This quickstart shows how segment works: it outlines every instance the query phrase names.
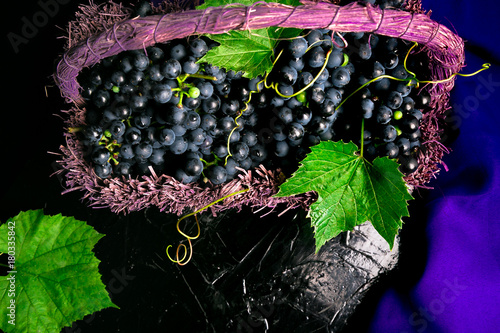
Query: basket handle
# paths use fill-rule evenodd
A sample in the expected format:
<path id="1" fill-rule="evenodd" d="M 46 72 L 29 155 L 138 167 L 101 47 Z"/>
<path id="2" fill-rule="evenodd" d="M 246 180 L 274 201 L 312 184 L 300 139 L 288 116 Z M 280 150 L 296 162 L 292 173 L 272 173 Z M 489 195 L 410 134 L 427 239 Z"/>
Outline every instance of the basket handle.
<path id="1" fill-rule="evenodd" d="M 132 18 L 115 24 L 106 31 L 91 37 L 66 51 L 57 66 L 54 79 L 59 87 L 62 95 L 68 102 L 81 103 L 80 87 L 76 79 L 81 69 L 94 65 L 104 58 L 129 50 L 145 48 L 154 44 L 199 34 L 220 34 L 233 30 L 256 29 L 274 26 L 307 29 L 327 28 L 334 31 L 353 32 L 369 32 L 404 39 L 425 45 L 434 58 L 439 59 L 439 68 L 433 68 L 437 78 L 441 79 L 460 71 L 464 64 L 464 41 L 444 26 L 432 20 L 424 14 L 388 9 L 383 10 L 368 4 L 354 3 L 344 6 L 340 6 L 328 3 L 318 3 L 301 5 L 296 7 L 273 3 L 258 2 L 250 6 L 230 5 L 222 7 L 210 7 L 204 10 L 189 10 L 183 12 Z"/>

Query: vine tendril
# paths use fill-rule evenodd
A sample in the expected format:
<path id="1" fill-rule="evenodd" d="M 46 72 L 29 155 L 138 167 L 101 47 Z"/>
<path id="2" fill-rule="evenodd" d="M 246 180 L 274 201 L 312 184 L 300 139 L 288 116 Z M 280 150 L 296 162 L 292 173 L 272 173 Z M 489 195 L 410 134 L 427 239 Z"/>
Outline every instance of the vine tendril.
<path id="1" fill-rule="evenodd" d="M 182 266 L 186 264 L 191 260 L 193 251 L 192 246 L 191 240 L 197 239 L 201 234 L 201 230 L 199 222 L 196 214 L 197 214 L 214 205 L 228 198 L 236 195 L 241 194 L 250 190 L 250 187 L 242 190 L 229 194 L 218 199 L 195 211 L 185 215 L 178 219 L 176 226 L 177 230 L 181 235 L 187 239 L 189 246 L 189 252 L 187 246 L 182 243 L 177 246 L 175 258 L 174 260 L 169 253 L 169 249 L 173 245 L 168 245 L 166 249 L 166 253 L 169 260 Z M 183 232 L 180 228 L 180 222 L 185 219 L 194 215 L 198 231 L 196 236 L 191 236 Z M 184 248 L 184 254 L 181 259 L 179 256 L 180 248 Z"/>

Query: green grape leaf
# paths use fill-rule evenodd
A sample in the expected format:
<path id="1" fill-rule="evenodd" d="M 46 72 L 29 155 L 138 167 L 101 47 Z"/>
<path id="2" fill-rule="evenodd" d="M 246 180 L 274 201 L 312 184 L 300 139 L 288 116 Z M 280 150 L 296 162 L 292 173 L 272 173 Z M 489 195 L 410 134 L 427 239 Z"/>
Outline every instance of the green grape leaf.
<path id="1" fill-rule="evenodd" d="M 6 332 L 60 332 L 63 327 L 72 325 L 72 322 L 83 318 L 84 316 L 108 307 L 117 307 L 111 301 L 99 274 L 98 267 L 100 261 L 95 257 L 92 250 L 97 241 L 104 236 L 85 223 L 70 217 L 60 215 L 50 216 L 44 215 L 42 210 L 30 210 L 19 214 L 0 226 L 0 251 L 9 255 L 9 272 L 7 276 L 0 279 L 0 328 Z"/>
<path id="2" fill-rule="evenodd" d="M 318 192 L 318 200 L 311 205 L 308 214 L 315 232 L 316 252 L 328 241 L 344 231 L 352 230 L 355 226 L 370 221 L 379 234 L 387 241 L 392 250 L 394 239 L 402 225 L 402 217 L 409 216 L 407 201 L 412 199 L 405 182 L 396 162 L 386 157 L 377 157 L 371 163 L 358 153 L 358 147 L 353 143 L 325 141 L 311 147 L 311 151 L 304 159 L 296 172 L 281 185 L 276 197 L 284 197 L 314 191 Z"/>
<path id="3" fill-rule="evenodd" d="M 208 51 L 202 58 L 198 60 L 198 63 L 207 63 L 230 70 L 243 72 L 243 76 L 247 78 L 253 78 L 270 72 L 273 66 L 273 62 L 274 50 L 280 40 L 288 38 L 293 38 L 299 35 L 302 29 L 290 28 L 269 27 L 268 28 L 249 30 L 233 30 L 223 34 L 210 34 L 206 36 L 220 44 Z M 248 6 L 253 4 L 256 1 L 216 0 L 209 0 L 195 9 L 204 9 L 210 7 L 224 6 L 234 3 Z M 279 1 L 266 1 L 269 2 L 277 2 L 283 4 L 296 6 L 301 4 L 296 0 L 281 0 Z"/>
<path id="4" fill-rule="evenodd" d="M 220 44 L 220 45 L 209 50 L 198 62 L 204 62 L 230 70 L 237 72 L 240 71 L 244 72 L 243 76 L 249 78 L 253 78 L 270 71 L 273 65 L 272 57 L 274 48 L 274 42 L 270 39 L 269 32 L 265 29 L 258 29 L 249 31 L 231 31 L 227 34 L 215 35 L 210 35 L 209 37 Z"/>

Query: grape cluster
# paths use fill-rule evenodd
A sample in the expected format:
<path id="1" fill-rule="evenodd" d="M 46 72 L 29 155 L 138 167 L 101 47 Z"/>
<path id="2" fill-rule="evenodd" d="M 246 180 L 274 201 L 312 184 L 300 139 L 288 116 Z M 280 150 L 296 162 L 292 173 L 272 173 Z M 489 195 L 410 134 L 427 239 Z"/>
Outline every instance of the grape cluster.
<path id="1" fill-rule="evenodd" d="M 404 41 L 365 33 L 335 33 L 328 30 L 305 31 L 304 36 L 280 43 L 275 53 L 279 55 L 271 73 L 265 77 L 248 79 L 238 73 L 197 61 L 214 45 L 202 38 L 190 39 L 155 45 L 144 50 L 128 51 L 106 59 L 92 68 L 82 72 L 79 79 L 86 104 L 86 124 L 79 132 L 87 159 L 99 178 L 145 175 L 151 172 L 170 175 L 185 183 L 201 181 L 221 184 L 235 178 L 241 169 L 247 170 L 262 164 L 269 168 L 279 168 L 290 175 L 309 151 L 309 147 L 323 140 L 351 140 L 360 144 L 362 123 L 364 127 L 364 152 L 367 157 L 386 156 L 399 159 L 403 173 L 412 173 L 418 165 L 414 152 L 420 145 L 419 123 L 422 117 L 421 109 L 429 103 L 429 95 L 415 93 L 414 81 L 401 81 L 410 75 L 402 63 L 409 47 Z M 425 61 L 412 56 L 408 66 L 417 72 L 425 68 Z M 373 80 L 385 73 L 396 79 Z M 362 89 L 357 88 L 371 80 L 370 84 Z"/>

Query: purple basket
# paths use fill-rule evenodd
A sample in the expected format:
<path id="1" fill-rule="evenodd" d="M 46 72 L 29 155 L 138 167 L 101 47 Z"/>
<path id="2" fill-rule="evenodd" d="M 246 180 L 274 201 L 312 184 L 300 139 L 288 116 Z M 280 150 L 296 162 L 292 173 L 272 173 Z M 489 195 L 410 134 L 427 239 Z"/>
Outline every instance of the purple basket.
<path id="1" fill-rule="evenodd" d="M 406 11 L 377 8 L 368 4 L 354 3 L 344 6 L 323 2 L 305 2 L 300 6 L 295 7 L 272 3 L 257 2 L 251 6 L 233 5 L 196 10 L 172 11 L 172 6 L 163 5 L 153 8 L 158 15 L 130 18 L 130 11 L 120 5 L 110 3 L 104 6 L 82 6 L 72 27 L 67 49 L 59 62 L 54 78 L 65 100 L 73 105 L 67 112 L 66 124 L 68 128 L 85 125 L 85 112 L 77 78 L 82 69 L 96 64 L 103 59 L 127 50 L 144 49 L 149 46 L 194 35 L 223 33 L 233 30 L 258 29 L 272 26 L 308 29 L 326 28 L 334 31 L 351 32 L 370 32 L 419 43 L 419 51 L 428 55 L 431 79 L 435 81 L 447 79 L 464 67 L 464 44 L 462 39 L 444 26 L 432 20 L 422 12 L 419 0 L 409 0 Z M 239 178 L 222 185 L 208 187 L 195 184 L 183 184 L 168 175 L 154 175 L 137 178 L 118 177 L 104 180 L 97 177 L 91 167 L 84 159 L 82 149 L 74 133 L 66 133 L 66 145 L 61 146 L 60 171 L 66 179 L 67 192 L 81 189 L 92 207 L 106 207 L 117 213 L 137 211 L 155 205 L 162 211 L 178 214 L 197 210 L 227 195 L 248 188 L 248 191 L 228 198 L 209 208 L 213 214 L 226 209 L 249 205 L 257 209 L 264 208 L 284 210 L 299 207 L 306 208 L 317 198 L 314 192 L 286 198 L 272 198 L 278 191 L 278 186 L 284 181 L 280 170 L 267 170 L 262 166 L 253 170 L 244 172 Z M 443 155 L 449 150 L 438 141 L 443 130 L 445 113 L 449 108 L 449 94 L 454 85 L 454 78 L 441 83 L 429 84 L 425 88 L 432 98 L 430 109 L 424 113 L 421 125 L 423 147 L 418 154 L 420 165 L 416 171 L 404 179 L 410 187 L 424 187 L 440 170 Z"/>

